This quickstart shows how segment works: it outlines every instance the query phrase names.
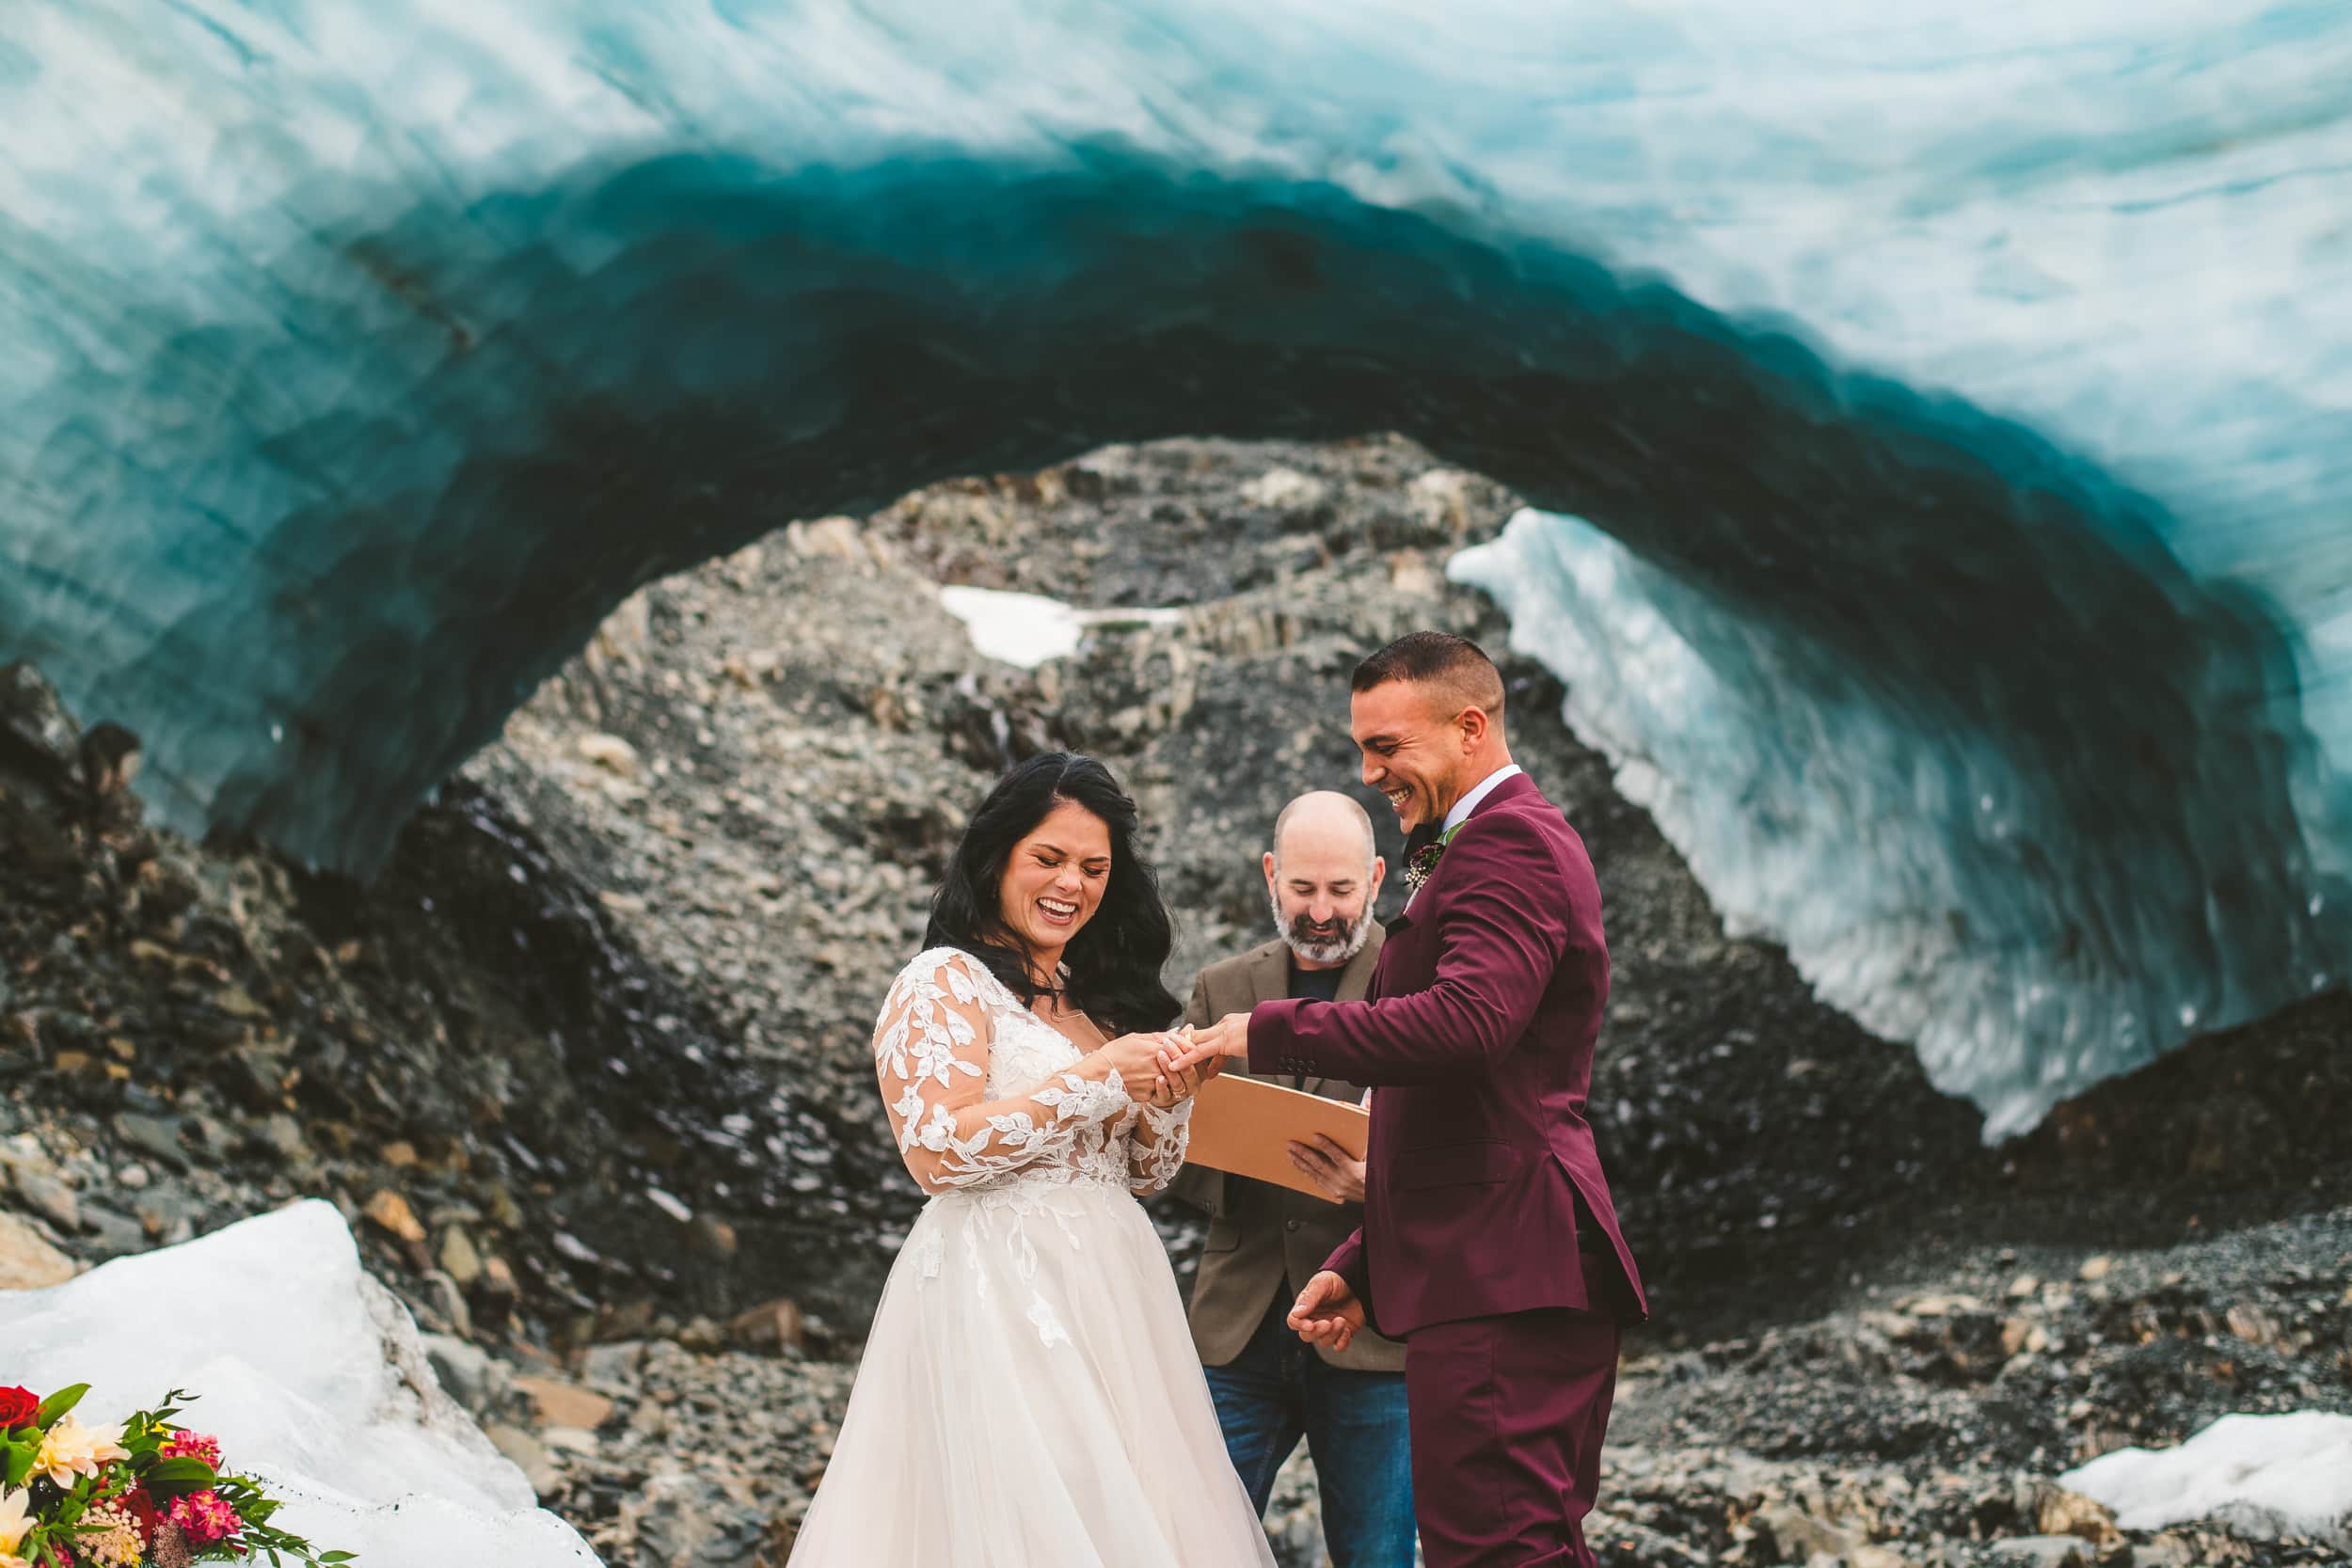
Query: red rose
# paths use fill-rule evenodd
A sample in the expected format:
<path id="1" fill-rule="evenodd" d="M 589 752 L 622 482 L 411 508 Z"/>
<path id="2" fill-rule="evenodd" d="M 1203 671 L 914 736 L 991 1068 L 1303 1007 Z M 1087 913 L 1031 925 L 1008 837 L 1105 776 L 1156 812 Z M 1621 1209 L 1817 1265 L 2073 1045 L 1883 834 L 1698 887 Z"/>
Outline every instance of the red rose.
<path id="1" fill-rule="evenodd" d="M 38 1414 L 40 1399 L 23 1386 L 0 1387 L 0 1432 L 13 1431 L 30 1424 Z"/>

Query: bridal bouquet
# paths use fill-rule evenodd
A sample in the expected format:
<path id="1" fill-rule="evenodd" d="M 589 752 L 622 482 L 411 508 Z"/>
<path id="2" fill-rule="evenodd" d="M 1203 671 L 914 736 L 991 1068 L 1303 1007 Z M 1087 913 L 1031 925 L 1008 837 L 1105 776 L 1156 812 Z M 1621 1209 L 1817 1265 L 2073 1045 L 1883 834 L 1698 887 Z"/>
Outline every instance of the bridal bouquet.
<path id="1" fill-rule="evenodd" d="M 281 1568 L 286 1558 L 317 1568 L 354 1560 L 350 1552 L 315 1552 L 308 1542 L 267 1524 L 279 1505 L 251 1478 L 224 1471 L 218 1442 L 171 1423 L 185 1394 L 175 1389 L 158 1410 L 136 1412 L 118 1426 L 86 1426 L 72 1412 L 88 1386 L 77 1385 L 40 1400 L 24 1387 L 0 1387 L 0 1568 L 161 1568 L 265 1558 Z"/>

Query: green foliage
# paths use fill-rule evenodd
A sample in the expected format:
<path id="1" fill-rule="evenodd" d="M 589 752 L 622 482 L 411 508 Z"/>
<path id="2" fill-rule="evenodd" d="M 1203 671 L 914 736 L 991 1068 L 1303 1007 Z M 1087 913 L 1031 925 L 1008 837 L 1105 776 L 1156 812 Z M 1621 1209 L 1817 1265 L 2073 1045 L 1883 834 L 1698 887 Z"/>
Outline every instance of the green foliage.
<path id="1" fill-rule="evenodd" d="M 162 1502 L 215 1488 L 217 1478 L 213 1467 L 200 1459 L 184 1456 L 158 1460 L 148 1466 L 139 1479 L 151 1496 Z"/>
<path id="2" fill-rule="evenodd" d="M 172 1421 L 192 1396 L 175 1388 L 156 1409 L 135 1412 L 124 1421 L 120 1444 L 129 1457 L 104 1465 L 95 1477 L 79 1477 L 68 1488 L 37 1482 L 34 1497 L 36 1523 L 20 1544 L 19 1554 L 38 1568 L 75 1568 L 68 1547 L 89 1528 L 81 1523 L 91 1507 L 142 1489 L 158 1507 L 211 1489 L 245 1524 L 237 1543 L 189 1543 L 198 1562 L 253 1562 L 262 1556 L 278 1568 L 290 1561 L 310 1568 L 337 1568 L 357 1560 L 355 1553 L 319 1550 L 306 1540 L 269 1524 L 281 1505 L 251 1477 L 217 1472 L 203 1460 L 186 1455 L 166 1457 L 161 1450 L 184 1429 Z M 0 1442 L 0 1477 L 10 1489 L 26 1485 L 45 1433 L 89 1390 L 86 1384 L 60 1390 L 40 1404 L 33 1425 Z"/>
<path id="3" fill-rule="evenodd" d="M 53 1393 L 39 1407 L 34 1423 L 36 1427 L 44 1431 L 54 1425 L 58 1418 L 74 1408 L 90 1388 L 88 1384 L 77 1384 Z"/>

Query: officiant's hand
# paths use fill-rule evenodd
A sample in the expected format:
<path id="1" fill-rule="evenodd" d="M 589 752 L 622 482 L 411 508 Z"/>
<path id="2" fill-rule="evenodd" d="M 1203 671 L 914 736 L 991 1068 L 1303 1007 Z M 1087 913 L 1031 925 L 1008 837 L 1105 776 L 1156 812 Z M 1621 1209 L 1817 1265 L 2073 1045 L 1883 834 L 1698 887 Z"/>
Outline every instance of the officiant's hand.
<path id="1" fill-rule="evenodd" d="M 1354 1159 L 1345 1148 L 1326 1134 L 1316 1133 L 1311 1143 L 1293 1142 L 1288 1146 L 1293 1164 L 1338 1201 L 1344 1203 L 1363 1203 L 1365 1196 L 1365 1162 Z"/>
<path id="2" fill-rule="evenodd" d="M 1216 1022 L 1190 1030 L 1190 1048 L 1184 1059 L 1187 1065 L 1199 1067 L 1203 1079 L 1216 1076 L 1229 1058 L 1247 1062 L 1248 1051 L 1248 1026 L 1250 1015 L 1247 1012 L 1228 1013 Z"/>
<path id="3" fill-rule="evenodd" d="M 1286 1317 L 1286 1323 L 1305 1342 L 1344 1353 L 1356 1334 L 1363 1329 L 1367 1318 L 1364 1307 L 1341 1275 L 1324 1270 L 1313 1275 Z"/>

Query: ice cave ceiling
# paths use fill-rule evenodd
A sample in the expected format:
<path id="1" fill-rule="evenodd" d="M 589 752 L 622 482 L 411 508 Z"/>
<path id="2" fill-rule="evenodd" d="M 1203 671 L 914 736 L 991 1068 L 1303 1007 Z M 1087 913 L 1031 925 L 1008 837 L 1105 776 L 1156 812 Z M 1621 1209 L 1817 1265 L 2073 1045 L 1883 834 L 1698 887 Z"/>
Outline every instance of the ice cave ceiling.
<path id="1" fill-rule="evenodd" d="M 1454 569 L 1488 589 L 1735 924 L 1777 935 L 1827 997 L 1920 1050 L 1935 1080 L 2014 1130 L 2077 1086 L 2344 978 L 2352 784 L 2352 13 L 2339 7 L 2056 3 L 2028 10 L 1704 0 L 1682 7 L 1347 4 L 582 5 L 191 0 L 167 8 L 24 0 L 0 52 L 0 657 L 36 659 L 84 715 L 122 720 L 147 737 L 149 798 L 175 824 L 249 829 L 310 860 L 366 871 L 409 813 L 633 587 L 804 515 L 873 507 L 928 480 L 1052 463 L 1104 441 L 1184 433 L 1321 437 L 1391 428 L 1512 484 L 1536 508 Z"/>

